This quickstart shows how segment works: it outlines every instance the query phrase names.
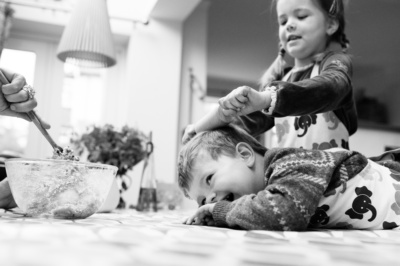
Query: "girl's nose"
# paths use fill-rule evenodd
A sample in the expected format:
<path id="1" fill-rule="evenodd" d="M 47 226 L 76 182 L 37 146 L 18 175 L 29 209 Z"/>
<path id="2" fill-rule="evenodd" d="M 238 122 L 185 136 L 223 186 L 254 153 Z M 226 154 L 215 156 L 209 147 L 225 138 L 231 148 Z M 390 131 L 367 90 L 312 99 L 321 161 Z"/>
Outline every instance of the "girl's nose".
<path id="1" fill-rule="evenodd" d="M 207 196 L 206 200 L 206 204 L 212 203 L 216 202 L 216 195 L 215 193 L 211 193 Z"/>
<path id="2" fill-rule="evenodd" d="M 288 22 L 287 25 L 287 31 L 290 32 L 294 31 L 296 28 L 295 24 L 292 22 Z"/>

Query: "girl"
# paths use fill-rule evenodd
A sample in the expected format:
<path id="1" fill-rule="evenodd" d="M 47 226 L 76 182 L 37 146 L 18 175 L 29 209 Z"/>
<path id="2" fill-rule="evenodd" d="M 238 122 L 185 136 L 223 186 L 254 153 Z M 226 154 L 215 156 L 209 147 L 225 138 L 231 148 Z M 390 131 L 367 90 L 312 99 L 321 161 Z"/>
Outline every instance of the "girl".
<path id="1" fill-rule="evenodd" d="M 280 51 L 278 57 L 261 79 L 261 90 L 257 91 L 248 87 L 239 87 L 223 98 L 219 99 L 219 105 L 199 121 L 193 125 L 188 126 L 183 137 L 184 143 L 192 137 L 197 132 L 208 130 L 230 123 L 239 124 L 254 137 L 276 126 L 278 147 L 300 147 L 310 149 L 324 149 L 335 147 L 349 148 L 348 139 L 357 129 L 357 116 L 353 97 L 351 80 L 352 70 L 351 57 L 346 53 L 349 43 L 345 34 L 344 6 L 342 0 L 275 0 L 279 27 Z M 294 67 L 287 67 L 283 58 L 286 53 L 294 59 Z"/>

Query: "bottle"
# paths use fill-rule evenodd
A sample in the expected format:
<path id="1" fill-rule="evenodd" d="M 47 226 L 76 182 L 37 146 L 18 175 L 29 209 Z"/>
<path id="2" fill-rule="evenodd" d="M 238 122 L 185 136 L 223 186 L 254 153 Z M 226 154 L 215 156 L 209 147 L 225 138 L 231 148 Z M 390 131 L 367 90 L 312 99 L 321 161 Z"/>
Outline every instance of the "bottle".
<path id="1" fill-rule="evenodd" d="M 154 163 L 154 158 L 153 154 L 154 146 L 152 142 L 152 133 L 150 131 L 149 140 L 146 144 L 146 153 L 144 161 L 142 174 L 141 179 L 141 185 L 139 193 L 139 198 L 138 203 L 135 210 L 142 211 L 157 211 L 157 183 L 155 174 Z"/>

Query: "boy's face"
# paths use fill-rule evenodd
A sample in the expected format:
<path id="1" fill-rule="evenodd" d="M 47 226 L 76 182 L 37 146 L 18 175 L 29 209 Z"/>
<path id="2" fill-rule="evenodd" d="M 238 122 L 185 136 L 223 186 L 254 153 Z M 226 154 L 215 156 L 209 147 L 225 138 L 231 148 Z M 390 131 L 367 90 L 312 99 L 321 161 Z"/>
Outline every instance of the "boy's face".
<path id="1" fill-rule="evenodd" d="M 265 183 L 263 175 L 254 170 L 255 158 L 254 159 L 255 154 L 249 155 L 243 155 L 237 152 L 236 156 L 232 157 L 224 155 L 220 155 L 218 159 L 214 160 L 206 151 L 201 151 L 195 161 L 192 172 L 191 172 L 193 179 L 190 189 L 188 193 L 191 199 L 196 200 L 199 206 L 203 205 L 207 203 L 216 202 L 222 200 L 226 200 L 233 201 L 244 195 L 253 194 L 257 193 L 265 188 Z"/>

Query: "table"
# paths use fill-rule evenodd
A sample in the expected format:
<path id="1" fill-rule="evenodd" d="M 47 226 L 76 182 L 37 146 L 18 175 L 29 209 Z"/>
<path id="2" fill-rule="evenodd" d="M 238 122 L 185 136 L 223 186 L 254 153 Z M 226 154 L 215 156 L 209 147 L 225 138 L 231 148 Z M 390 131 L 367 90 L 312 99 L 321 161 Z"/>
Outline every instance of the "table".
<path id="1" fill-rule="evenodd" d="M 111 213 L 99 213 L 82 220 L 69 220 L 30 218 L 18 213 L 8 212 L 0 209 L 0 266 L 78 266 L 82 265 L 111 266 L 133 265 L 176 266 L 241 265 L 246 266 L 269 265 L 361 265 L 365 266 L 374 265 L 400 265 L 400 230 L 359 231 L 355 230 L 323 230 L 303 232 L 246 231 L 202 226 L 190 226 L 181 224 L 182 219 L 189 213 L 181 211 L 141 212 L 133 210 L 118 210 Z"/>

